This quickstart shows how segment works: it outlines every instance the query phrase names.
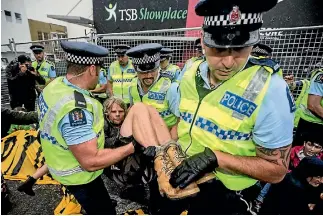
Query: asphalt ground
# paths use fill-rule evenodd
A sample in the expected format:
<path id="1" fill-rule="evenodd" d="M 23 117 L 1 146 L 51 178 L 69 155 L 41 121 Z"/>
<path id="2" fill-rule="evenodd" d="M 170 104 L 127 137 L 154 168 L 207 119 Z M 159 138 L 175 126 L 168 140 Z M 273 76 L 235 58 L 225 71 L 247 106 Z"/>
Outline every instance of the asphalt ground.
<path id="1" fill-rule="evenodd" d="M 6 180 L 6 182 L 10 192 L 10 199 L 13 204 L 13 209 L 7 214 L 14 215 L 54 215 L 54 210 L 60 202 L 62 198 L 63 194 L 60 185 L 35 185 L 33 188 L 35 192 L 36 196 L 29 196 L 24 193 L 20 193 L 17 188 L 21 183 L 20 181 L 16 181 Z M 144 192 L 144 196 L 140 199 L 140 203 L 126 199 L 121 199 L 120 194 L 123 189 L 118 185 L 103 175 L 102 176 L 103 179 L 111 197 L 113 199 L 117 201 L 117 206 L 116 208 L 117 214 L 124 214 L 128 210 L 144 209 L 145 213 L 147 211 L 148 197 L 148 188 L 145 188 Z"/>

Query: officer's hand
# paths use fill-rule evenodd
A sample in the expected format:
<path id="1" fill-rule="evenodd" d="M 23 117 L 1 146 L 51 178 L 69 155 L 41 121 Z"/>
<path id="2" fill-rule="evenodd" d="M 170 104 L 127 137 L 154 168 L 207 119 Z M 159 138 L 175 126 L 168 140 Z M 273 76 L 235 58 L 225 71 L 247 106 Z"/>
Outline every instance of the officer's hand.
<path id="1" fill-rule="evenodd" d="M 197 180 L 205 174 L 214 171 L 218 166 L 217 158 L 215 154 L 211 149 L 207 148 L 205 148 L 204 152 L 199 153 L 190 157 L 186 159 L 178 166 L 177 166 L 171 174 L 170 183 L 174 188 L 178 187 L 182 189 L 186 187 L 191 183 Z"/>

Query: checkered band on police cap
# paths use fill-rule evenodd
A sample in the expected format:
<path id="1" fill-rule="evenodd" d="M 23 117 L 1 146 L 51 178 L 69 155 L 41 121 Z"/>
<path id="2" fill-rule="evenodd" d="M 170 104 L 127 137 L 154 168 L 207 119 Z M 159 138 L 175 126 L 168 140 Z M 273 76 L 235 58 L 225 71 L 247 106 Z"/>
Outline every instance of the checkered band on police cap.
<path id="1" fill-rule="evenodd" d="M 117 49 L 113 50 L 117 53 L 125 53 L 128 49 L 115 48 Z"/>
<path id="2" fill-rule="evenodd" d="M 155 55 L 149 56 L 146 54 L 142 57 L 138 58 L 133 57 L 132 60 L 133 64 L 138 65 L 151 63 L 158 62 L 156 61 L 160 60 L 160 53 L 158 52 L 154 54 Z"/>
<path id="3" fill-rule="evenodd" d="M 247 25 L 261 23 L 263 22 L 262 18 L 263 14 L 261 13 L 239 13 L 241 14 L 237 14 L 237 19 L 233 19 L 231 14 L 224 15 L 210 16 L 205 16 L 204 19 L 204 24 L 207 26 L 230 26 L 243 25 Z"/>
<path id="4" fill-rule="evenodd" d="M 69 53 L 67 53 L 66 56 L 66 60 L 73 63 L 77 64 L 88 65 L 98 65 L 102 63 L 103 62 L 103 58 L 99 57 L 93 57 L 79 56 Z"/>
<path id="5" fill-rule="evenodd" d="M 270 55 L 270 53 L 266 50 L 258 47 L 254 47 L 252 50 L 252 53 L 256 53 L 266 55 Z"/>

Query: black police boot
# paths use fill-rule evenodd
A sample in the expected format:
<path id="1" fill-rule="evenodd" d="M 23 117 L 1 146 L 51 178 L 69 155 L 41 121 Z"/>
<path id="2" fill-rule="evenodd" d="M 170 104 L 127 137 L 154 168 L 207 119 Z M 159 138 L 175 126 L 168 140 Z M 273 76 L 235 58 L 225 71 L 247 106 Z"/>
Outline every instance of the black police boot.
<path id="1" fill-rule="evenodd" d="M 35 194 L 33 190 L 32 189 L 33 185 L 36 183 L 36 179 L 35 179 L 31 176 L 29 176 L 27 180 L 18 187 L 17 190 L 20 192 L 24 192 L 28 195 L 33 196 L 35 196 Z"/>

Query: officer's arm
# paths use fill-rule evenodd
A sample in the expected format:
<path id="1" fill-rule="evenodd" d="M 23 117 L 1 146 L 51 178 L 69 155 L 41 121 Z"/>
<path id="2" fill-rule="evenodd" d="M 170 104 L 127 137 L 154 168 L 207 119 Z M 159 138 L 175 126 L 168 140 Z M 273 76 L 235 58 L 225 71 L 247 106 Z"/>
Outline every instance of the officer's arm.
<path id="1" fill-rule="evenodd" d="M 108 79 L 107 86 L 107 87 L 109 94 L 110 97 L 113 96 L 113 80 L 111 74 L 111 68 L 109 68 L 108 72 L 107 81 Z"/>
<path id="2" fill-rule="evenodd" d="M 321 106 L 322 96 L 314 95 L 309 95 L 308 98 L 308 109 L 312 111 L 311 112 L 315 113 L 314 114 L 322 119 L 323 119 L 323 107 Z"/>
<path id="3" fill-rule="evenodd" d="M 262 181 L 272 183 L 277 183 L 281 181 L 284 177 L 288 170 L 289 161 L 290 159 L 291 145 L 289 145 L 284 147 L 275 149 L 270 149 L 259 146 L 256 147 L 256 156 L 252 157 L 236 156 L 218 151 L 215 151 L 218 161 L 219 166 L 219 170 L 223 169 L 228 172 L 233 173 L 238 173 L 243 174 Z"/>
<path id="4" fill-rule="evenodd" d="M 54 65 L 51 65 L 50 68 L 49 72 L 49 76 L 50 78 L 48 82 L 46 82 L 46 86 L 47 85 L 56 78 L 56 71 Z"/>
<path id="5" fill-rule="evenodd" d="M 88 141 L 77 145 L 73 145 L 69 146 L 69 148 L 73 154 L 80 164 L 82 168 L 89 172 L 99 170 L 110 166 L 114 164 L 133 153 L 134 153 L 134 148 L 132 144 L 129 144 L 118 148 L 112 149 L 106 149 L 98 150 L 97 145 L 98 147 L 97 138 Z"/>
<path id="6" fill-rule="evenodd" d="M 107 89 L 107 84 L 101 84 L 100 87 L 97 88 L 93 90 L 90 91 L 93 93 L 105 93 Z"/>
<path id="7" fill-rule="evenodd" d="M 321 104 L 322 99 L 323 95 L 323 73 L 320 73 L 316 75 L 311 82 L 308 99 L 308 109 L 312 111 L 314 115 L 315 115 L 323 119 L 323 108 Z"/>

